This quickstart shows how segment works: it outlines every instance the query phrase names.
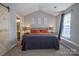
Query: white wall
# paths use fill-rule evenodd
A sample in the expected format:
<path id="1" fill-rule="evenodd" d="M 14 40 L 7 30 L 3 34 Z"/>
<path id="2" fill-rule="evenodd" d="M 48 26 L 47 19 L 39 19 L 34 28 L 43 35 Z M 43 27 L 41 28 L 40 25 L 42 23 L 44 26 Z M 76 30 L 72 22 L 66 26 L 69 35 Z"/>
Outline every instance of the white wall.
<path id="1" fill-rule="evenodd" d="M 16 16 L 15 5 L 13 4 L 9 4 L 10 8 L 10 33 L 11 45 L 15 45 L 16 43 L 16 36 L 17 38 L 16 31 Z"/>
<path id="2" fill-rule="evenodd" d="M 56 31 L 56 17 L 49 14 L 45 13 L 41 11 L 36 11 L 38 12 L 35 12 L 31 14 L 24 16 L 24 26 L 28 26 L 26 25 L 31 24 L 32 18 L 36 19 L 36 21 L 38 17 L 42 19 L 43 20 L 45 16 L 47 19 L 48 24 L 46 26 L 43 24 L 40 25 L 46 27 L 47 26 L 51 26 L 55 29 L 53 30 Z M 38 24 L 34 25 L 39 27 L 39 25 Z"/>
<path id="3" fill-rule="evenodd" d="M 59 32 L 60 24 L 61 18 L 61 14 L 57 16 L 56 17 L 56 33 L 58 36 Z"/>
<path id="4" fill-rule="evenodd" d="M 72 7 L 71 18 L 71 41 L 72 41 L 79 45 L 79 4 L 75 5 Z"/>
<path id="5" fill-rule="evenodd" d="M 69 8 L 70 9 L 65 10 L 64 14 L 65 13 L 71 12 L 71 38 L 70 39 L 66 39 L 68 40 L 73 44 L 78 47 L 79 47 L 79 4 L 74 4 L 74 5 Z"/>

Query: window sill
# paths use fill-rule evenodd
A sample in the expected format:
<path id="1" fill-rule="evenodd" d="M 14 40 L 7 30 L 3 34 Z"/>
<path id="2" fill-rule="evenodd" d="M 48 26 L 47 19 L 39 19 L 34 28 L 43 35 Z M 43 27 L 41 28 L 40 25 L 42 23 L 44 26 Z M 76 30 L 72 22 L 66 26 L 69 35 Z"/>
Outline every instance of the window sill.
<path id="1" fill-rule="evenodd" d="M 61 39 L 68 40 L 69 40 L 71 39 L 63 36 L 61 36 Z"/>

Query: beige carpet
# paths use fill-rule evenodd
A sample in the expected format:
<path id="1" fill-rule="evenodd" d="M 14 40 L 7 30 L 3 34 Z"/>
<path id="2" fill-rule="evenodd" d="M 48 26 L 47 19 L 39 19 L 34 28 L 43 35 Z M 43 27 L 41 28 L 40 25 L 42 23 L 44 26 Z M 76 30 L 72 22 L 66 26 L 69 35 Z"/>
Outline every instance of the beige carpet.
<path id="1" fill-rule="evenodd" d="M 59 50 L 51 49 L 35 49 L 24 51 L 21 50 L 21 46 L 17 46 L 12 49 L 3 56 L 75 56 L 77 54 L 75 54 L 71 51 L 69 50 L 71 49 L 68 49 L 62 45 L 60 45 L 60 49 Z"/>

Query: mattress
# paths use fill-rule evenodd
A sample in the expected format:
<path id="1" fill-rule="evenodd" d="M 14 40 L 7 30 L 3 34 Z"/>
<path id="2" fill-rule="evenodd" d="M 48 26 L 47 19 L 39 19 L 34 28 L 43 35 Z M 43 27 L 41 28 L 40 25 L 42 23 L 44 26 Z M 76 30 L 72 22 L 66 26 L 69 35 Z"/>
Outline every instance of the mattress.
<path id="1" fill-rule="evenodd" d="M 22 50 L 35 49 L 49 49 L 50 48 L 59 49 L 59 41 L 57 37 L 52 35 L 46 35 L 48 34 L 45 35 L 41 34 L 43 35 L 40 34 L 38 35 L 25 35 L 23 36 L 22 45 Z"/>

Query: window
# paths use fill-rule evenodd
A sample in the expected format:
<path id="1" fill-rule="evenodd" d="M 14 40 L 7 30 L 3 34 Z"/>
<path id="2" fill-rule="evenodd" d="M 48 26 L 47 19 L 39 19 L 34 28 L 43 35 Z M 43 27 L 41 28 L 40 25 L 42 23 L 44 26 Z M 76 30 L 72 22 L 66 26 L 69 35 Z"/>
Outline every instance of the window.
<path id="1" fill-rule="evenodd" d="M 63 23 L 63 27 L 62 36 L 66 38 L 70 38 L 70 33 L 71 21 L 71 13 L 66 14 L 64 16 L 64 17 L 63 21 L 64 19 Z"/>
<path id="2" fill-rule="evenodd" d="M 38 18 L 38 24 L 41 24 L 41 18 Z"/>
<path id="3" fill-rule="evenodd" d="M 35 22 L 34 18 L 32 18 L 32 22 L 30 23 L 35 24 Z"/>
<path id="4" fill-rule="evenodd" d="M 32 18 L 32 19 L 31 23 L 34 24 L 40 24 L 38 25 L 42 24 L 45 25 L 43 24 L 47 25 L 47 18 L 43 17 L 45 18 L 38 17 L 40 18 Z"/>
<path id="5" fill-rule="evenodd" d="M 47 24 L 47 18 L 44 18 L 44 24 Z"/>

